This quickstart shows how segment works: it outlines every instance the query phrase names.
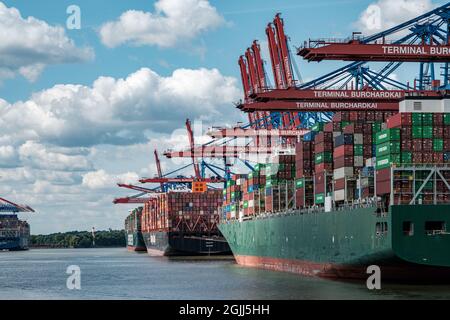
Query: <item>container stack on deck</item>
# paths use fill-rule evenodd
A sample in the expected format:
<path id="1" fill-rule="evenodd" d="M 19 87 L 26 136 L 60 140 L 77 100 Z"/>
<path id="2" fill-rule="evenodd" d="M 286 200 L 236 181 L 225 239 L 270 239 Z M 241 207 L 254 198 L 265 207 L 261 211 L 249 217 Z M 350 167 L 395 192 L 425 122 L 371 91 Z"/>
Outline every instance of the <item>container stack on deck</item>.
<path id="1" fill-rule="evenodd" d="M 441 164 L 450 163 L 450 114 L 436 113 L 401 113 L 387 119 L 386 124 L 387 128 L 378 134 L 376 143 L 377 149 L 376 173 L 377 181 L 377 195 L 390 194 L 391 186 L 391 165 L 400 165 L 407 166 L 413 164 Z M 428 172 L 407 172 L 397 173 L 394 182 L 394 203 L 408 204 L 413 199 L 414 189 L 414 182 L 424 181 L 427 177 Z M 434 181 L 430 180 L 423 189 L 420 196 L 423 204 L 433 204 Z M 438 202 L 448 202 L 448 195 L 446 195 L 446 187 L 443 181 L 436 181 L 436 187 L 438 194 Z"/>
<path id="2" fill-rule="evenodd" d="M 170 192 L 159 195 L 145 204 L 142 216 L 142 228 L 143 232 L 161 231 L 172 232 L 190 232 L 194 233 L 214 230 L 215 225 L 219 219 L 218 207 L 222 202 L 222 190 L 209 190 L 203 193 L 179 192 Z"/>
<path id="3" fill-rule="evenodd" d="M 129 233 L 137 232 L 141 232 L 142 213 L 143 209 L 142 207 L 138 207 L 138 208 L 132 210 L 132 211 L 127 217 L 125 220 L 125 230 Z"/>
<path id="4" fill-rule="evenodd" d="M 328 196 L 337 205 L 369 198 L 389 195 L 391 188 L 391 166 L 450 163 L 450 114 L 436 113 L 415 113 L 369 112 L 337 112 L 330 123 L 318 123 L 295 144 L 295 155 L 285 155 L 274 158 L 266 164 L 258 164 L 256 170 L 248 175 L 238 175 L 229 180 L 224 194 L 223 209 L 228 220 L 265 213 L 284 211 L 294 208 L 300 209 L 316 206 L 324 206 Z M 425 180 L 428 173 L 405 173 L 397 173 L 394 183 L 395 203 L 409 203 L 413 197 L 413 180 L 420 182 Z M 444 181 L 437 181 L 438 198 L 438 203 L 450 201 Z M 421 202 L 432 203 L 433 184 L 431 180 L 422 191 Z"/>

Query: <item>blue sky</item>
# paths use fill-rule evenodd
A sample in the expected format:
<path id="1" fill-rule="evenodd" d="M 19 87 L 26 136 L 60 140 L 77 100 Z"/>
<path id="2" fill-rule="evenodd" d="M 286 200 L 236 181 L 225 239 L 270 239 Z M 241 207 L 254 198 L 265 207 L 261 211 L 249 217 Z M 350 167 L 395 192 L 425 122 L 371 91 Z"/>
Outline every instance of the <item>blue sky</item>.
<path id="1" fill-rule="evenodd" d="M 213 0 L 130 0 L 126 1 L 6 0 L 0 3 L 0 10 L 4 19 L 0 21 L 0 155 L 0 194 L 17 202 L 26 202 L 39 212 L 30 218 L 33 233 L 45 233 L 70 230 L 120 228 L 130 206 L 114 206 L 111 202 L 114 197 L 133 194 L 115 188 L 116 181 L 133 182 L 139 177 L 154 175 L 155 167 L 152 156 L 153 148 L 181 147 L 187 143 L 184 125 L 185 119 L 202 120 L 205 125 L 230 125 L 245 118 L 232 106 L 242 95 L 237 59 L 254 39 L 259 39 L 266 57 L 265 27 L 277 12 L 281 12 L 291 44 L 295 46 L 310 38 L 342 38 L 350 36 L 352 31 L 377 32 L 367 28 L 366 14 L 371 6 L 379 8 L 383 18 L 380 30 L 404 21 L 432 8 L 442 2 L 427 0 L 317 0 L 313 2 L 288 0 L 255 1 Z M 296 58 L 303 79 L 312 79 L 342 64 L 338 62 L 306 63 Z M 66 29 L 67 7 L 74 4 L 81 8 L 81 30 Z M 412 77 L 415 69 L 407 68 L 397 74 L 397 78 Z M 169 170 L 180 164 L 164 159 L 163 170 Z M 270 73 L 268 60 L 265 69 Z"/>
<path id="2" fill-rule="evenodd" d="M 352 22 L 356 21 L 359 15 L 367 6 L 368 1 L 343 0 L 339 1 L 319 0 L 311 4 L 299 4 L 299 1 L 210 1 L 227 20 L 228 25 L 204 34 L 190 43 L 177 48 L 163 49 L 152 46 L 137 47 L 123 46 L 112 49 L 105 47 L 100 41 L 97 31 L 103 23 L 117 18 L 123 12 L 130 9 L 149 11 L 153 11 L 153 1 L 132 0 L 128 1 L 110 1 L 104 0 L 86 1 L 46 0 L 38 2 L 32 2 L 25 0 L 4 1 L 5 5 L 17 7 L 24 17 L 31 15 L 52 25 L 64 26 L 67 18 L 66 9 L 71 3 L 80 6 L 82 15 L 82 30 L 67 30 L 67 35 L 80 46 L 90 46 L 95 50 L 96 60 L 86 63 L 49 66 L 35 83 L 30 83 L 21 77 L 5 82 L 0 89 L 0 96 L 9 101 L 28 98 L 30 93 L 44 89 L 59 83 L 75 83 L 89 85 L 100 75 L 106 75 L 114 77 L 123 77 L 142 67 L 149 67 L 162 75 L 167 75 L 177 68 L 218 68 L 224 74 L 238 77 L 237 58 L 253 39 L 265 39 L 265 27 L 277 11 L 282 12 L 286 22 L 286 27 L 294 45 L 299 44 L 310 37 L 345 37 L 352 33 Z M 312 77 L 321 73 L 305 64 L 305 75 Z M 195 50 L 206 50 L 203 56 Z"/>

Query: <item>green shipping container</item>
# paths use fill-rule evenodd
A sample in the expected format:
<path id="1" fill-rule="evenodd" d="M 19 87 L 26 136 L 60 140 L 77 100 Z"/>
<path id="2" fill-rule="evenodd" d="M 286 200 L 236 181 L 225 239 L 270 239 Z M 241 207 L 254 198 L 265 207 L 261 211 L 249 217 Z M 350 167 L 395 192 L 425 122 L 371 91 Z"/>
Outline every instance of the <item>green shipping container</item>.
<path id="1" fill-rule="evenodd" d="M 433 126 L 433 113 L 422 113 L 422 125 L 425 126 Z"/>
<path id="2" fill-rule="evenodd" d="M 244 201 L 243 206 L 244 209 L 248 208 L 249 203 L 247 202 L 249 201 Z"/>
<path id="3" fill-rule="evenodd" d="M 444 148 L 444 143 L 443 139 L 434 139 L 433 142 L 433 150 L 437 152 L 442 152 Z"/>
<path id="4" fill-rule="evenodd" d="M 297 179 L 296 182 L 296 188 L 299 189 L 300 189 L 304 187 L 304 179 Z"/>
<path id="5" fill-rule="evenodd" d="M 390 142 L 387 142 L 376 146 L 376 155 L 377 157 L 386 155 L 391 154 L 399 154 L 401 150 L 401 147 L 400 142 L 394 141 Z"/>
<path id="6" fill-rule="evenodd" d="M 321 194 L 316 194 L 315 197 L 315 204 L 324 204 L 325 202 L 325 196 L 322 192 Z"/>
<path id="7" fill-rule="evenodd" d="M 333 156 L 331 152 L 324 152 L 322 153 L 316 154 L 315 159 L 315 164 L 320 164 L 326 162 L 324 163 L 329 163 L 333 161 Z"/>
<path id="8" fill-rule="evenodd" d="M 404 164 L 411 164 L 412 162 L 412 153 L 410 152 L 402 152 L 401 155 L 401 163 Z"/>
<path id="9" fill-rule="evenodd" d="M 423 137 L 423 127 L 419 126 L 413 126 L 412 129 L 412 138 L 415 139 L 422 139 Z"/>
<path id="10" fill-rule="evenodd" d="M 444 125 L 450 125 L 450 113 L 445 113 L 444 116 Z"/>
<path id="11" fill-rule="evenodd" d="M 422 126 L 423 124 L 423 120 L 422 122 L 423 118 L 422 113 L 413 113 L 412 116 L 412 125 L 415 126 Z"/>
<path id="12" fill-rule="evenodd" d="M 379 170 L 384 169 L 389 167 L 393 164 L 397 164 L 401 163 L 401 159 L 400 154 L 388 154 L 390 155 L 381 156 L 376 158 L 376 170 Z"/>
<path id="13" fill-rule="evenodd" d="M 383 130 L 377 134 L 376 139 L 376 144 L 381 144 L 390 141 L 400 141 L 400 129 L 396 128 L 391 128 L 393 129 L 389 129 Z"/>
<path id="14" fill-rule="evenodd" d="M 354 145 L 354 156 L 363 156 L 364 152 L 364 150 L 363 145 Z"/>
<path id="15" fill-rule="evenodd" d="M 431 126 L 424 126 L 422 129 L 422 137 L 425 139 L 429 139 L 433 138 L 433 127 Z"/>

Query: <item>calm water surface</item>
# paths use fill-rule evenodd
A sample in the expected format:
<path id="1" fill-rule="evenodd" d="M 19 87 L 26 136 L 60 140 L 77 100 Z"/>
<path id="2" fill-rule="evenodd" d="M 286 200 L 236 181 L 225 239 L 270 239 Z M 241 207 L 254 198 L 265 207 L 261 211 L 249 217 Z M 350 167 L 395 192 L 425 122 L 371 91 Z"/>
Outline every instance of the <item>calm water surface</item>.
<path id="1" fill-rule="evenodd" d="M 450 299 L 450 286 L 424 286 L 384 285 L 381 291 L 369 291 L 364 284 L 332 281 L 268 271 L 245 268 L 236 265 L 232 259 L 209 261 L 194 259 L 181 259 L 153 258 L 146 255 L 127 252 L 125 249 L 109 249 L 39 250 L 33 250 L 26 252 L 0 252 L 0 299 L 196 299 L 231 299 L 235 300 L 258 299 L 423 299 Z M 67 275 L 66 268 L 71 265 L 78 265 L 81 269 L 81 290 L 68 290 L 66 286 Z"/>

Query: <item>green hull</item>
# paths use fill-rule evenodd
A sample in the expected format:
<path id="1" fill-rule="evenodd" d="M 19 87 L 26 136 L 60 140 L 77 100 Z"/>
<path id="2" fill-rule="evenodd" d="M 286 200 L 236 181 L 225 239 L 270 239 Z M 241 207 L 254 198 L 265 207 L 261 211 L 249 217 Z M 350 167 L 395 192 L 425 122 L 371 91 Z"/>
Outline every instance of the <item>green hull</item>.
<path id="1" fill-rule="evenodd" d="M 450 269 L 450 235 L 444 234 L 427 235 L 424 228 L 425 221 L 442 221 L 450 226 L 450 206 L 437 205 L 435 206 L 393 206 L 388 214 L 383 216 L 375 213 L 376 209 L 371 207 L 324 213 L 316 213 L 280 215 L 244 221 L 230 221 L 221 223 L 219 227 L 229 244 L 238 263 L 243 265 L 268 269 L 328 277 L 367 278 L 366 268 L 370 265 L 379 265 L 385 278 L 405 279 L 422 277 L 425 270 L 436 275 L 447 277 Z M 404 228 L 404 221 L 413 222 L 415 230 L 413 235 L 405 235 Z"/>
<path id="2" fill-rule="evenodd" d="M 146 250 L 145 242 L 144 241 L 142 232 L 135 231 L 135 232 L 126 232 L 127 249 L 130 251 L 145 252 Z"/>

